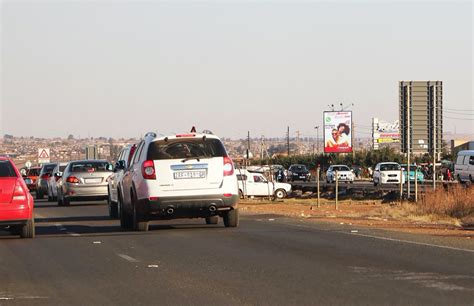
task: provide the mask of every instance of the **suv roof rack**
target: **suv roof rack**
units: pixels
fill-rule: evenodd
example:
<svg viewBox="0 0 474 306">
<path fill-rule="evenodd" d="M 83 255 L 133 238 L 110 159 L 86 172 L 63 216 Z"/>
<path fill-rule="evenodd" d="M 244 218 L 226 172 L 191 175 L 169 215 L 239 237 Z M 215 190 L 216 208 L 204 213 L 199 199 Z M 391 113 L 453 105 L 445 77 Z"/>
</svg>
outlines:
<svg viewBox="0 0 474 306">
<path fill-rule="evenodd" d="M 203 130 L 202 133 L 203 134 L 213 135 L 212 131 L 208 130 Z"/>
</svg>

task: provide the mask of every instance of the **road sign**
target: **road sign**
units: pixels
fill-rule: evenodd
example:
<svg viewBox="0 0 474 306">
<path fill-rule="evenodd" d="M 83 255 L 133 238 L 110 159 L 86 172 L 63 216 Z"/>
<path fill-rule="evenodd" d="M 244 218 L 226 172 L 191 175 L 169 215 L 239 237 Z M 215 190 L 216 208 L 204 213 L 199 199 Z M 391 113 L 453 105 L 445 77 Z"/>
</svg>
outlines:
<svg viewBox="0 0 474 306">
<path fill-rule="evenodd" d="M 38 163 L 40 164 L 45 163 L 49 163 L 50 161 L 50 149 L 48 148 L 39 148 L 38 151 Z"/>
</svg>

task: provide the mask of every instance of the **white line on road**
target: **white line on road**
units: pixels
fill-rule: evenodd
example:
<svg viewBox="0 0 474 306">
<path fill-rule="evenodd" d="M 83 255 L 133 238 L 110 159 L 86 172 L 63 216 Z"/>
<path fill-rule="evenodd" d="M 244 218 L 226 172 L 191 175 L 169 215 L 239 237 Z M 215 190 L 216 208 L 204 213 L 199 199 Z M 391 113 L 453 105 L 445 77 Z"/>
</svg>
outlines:
<svg viewBox="0 0 474 306">
<path fill-rule="evenodd" d="M 68 235 L 75 237 L 80 237 L 81 235 L 80 234 L 71 232 L 67 232 Z"/>
<path fill-rule="evenodd" d="M 136 259 L 127 255 L 123 254 L 116 254 L 123 259 L 124 259 L 132 263 L 137 263 L 140 261 Z"/>
<path fill-rule="evenodd" d="M 336 233 L 355 236 L 359 236 L 363 237 L 376 239 L 396 242 L 403 243 L 418 245 L 422 246 L 426 246 L 445 249 L 474 253 L 474 250 L 461 248 L 452 247 L 440 245 L 425 243 L 398 239 L 378 236 L 358 233 L 352 233 L 354 232 L 349 233 L 340 231 L 336 231 Z M 295 227 L 301 227 L 320 231 L 322 230 L 310 226 L 300 225 L 295 225 L 287 224 L 290 226 Z M 326 231 L 328 230 L 324 230 L 322 231 Z"/>
</svg>

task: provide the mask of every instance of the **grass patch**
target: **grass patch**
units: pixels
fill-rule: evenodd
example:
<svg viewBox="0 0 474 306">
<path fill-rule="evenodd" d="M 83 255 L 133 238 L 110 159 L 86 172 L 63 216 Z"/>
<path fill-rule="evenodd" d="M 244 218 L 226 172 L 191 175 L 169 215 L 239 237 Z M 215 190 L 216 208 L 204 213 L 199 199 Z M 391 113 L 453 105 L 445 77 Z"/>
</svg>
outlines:
<svg viewBox="0 0 474 306">
<path fill-rule="evenodd" d="M 474 214 L 474 188 L 465 187 L 457 185 L 447 190 L 441 188 L 428 192 L 422 197 L 421 201 L 418 205 L 420 212 L 427 214 L 442 215 L 460 219 L 468 216 Z"/>
</svg>

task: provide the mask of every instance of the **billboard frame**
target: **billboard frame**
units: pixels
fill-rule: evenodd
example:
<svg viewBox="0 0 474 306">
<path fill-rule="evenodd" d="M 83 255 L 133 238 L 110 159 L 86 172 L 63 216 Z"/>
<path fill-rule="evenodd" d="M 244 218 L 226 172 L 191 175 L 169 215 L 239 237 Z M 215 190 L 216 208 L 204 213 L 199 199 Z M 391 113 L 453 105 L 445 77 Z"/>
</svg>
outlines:
<svg viewBox="0 0 474 306">
<path fill-rule="evenodd" d="M 333 110 L 329 111 L 323 111 L 323 152 L 326 154 L 332 153 L 337 154 L 341 154 L 352 153 L 354 152 L 354 148 L 353 127 L 353 112 L 349 110 L 347 111 L 342 110 L 340 111 Z M 349 113 L 350 115 L 350 124 L 349 128 L 351 129 L 350 134 L 350 145 L 347 150 L 335 152 L 333 151 L 327 151 L 326 142 L 326 114 L 328 113 Z"/>
</svg>

